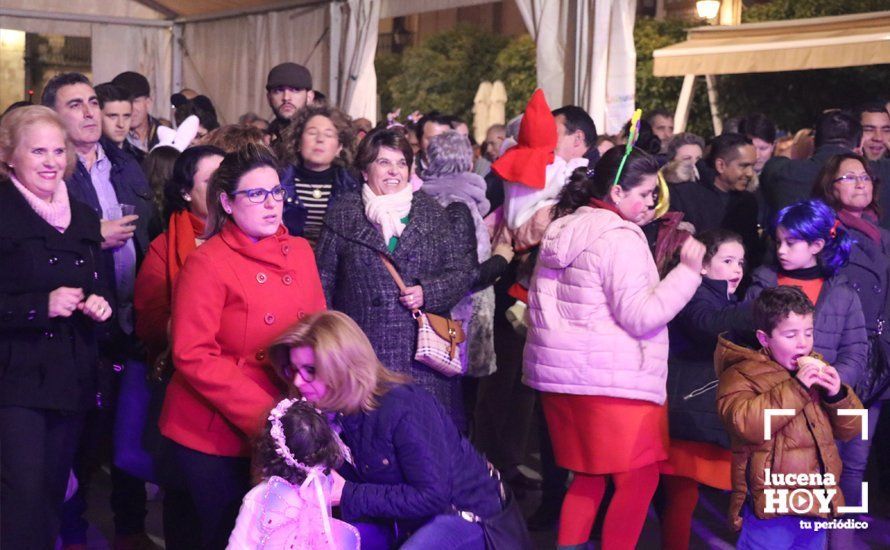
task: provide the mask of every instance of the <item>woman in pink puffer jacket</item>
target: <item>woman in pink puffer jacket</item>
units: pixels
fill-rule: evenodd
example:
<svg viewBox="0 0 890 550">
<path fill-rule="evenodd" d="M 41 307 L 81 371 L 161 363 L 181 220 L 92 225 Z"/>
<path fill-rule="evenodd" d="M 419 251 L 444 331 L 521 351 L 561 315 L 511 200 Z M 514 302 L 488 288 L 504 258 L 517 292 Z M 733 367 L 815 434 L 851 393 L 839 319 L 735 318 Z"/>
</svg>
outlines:
<svg viewBox="0 0 890 550">
<path fill-rule="evenodd" d="M 681 263 L 660 282 L 645 236 L 637 225 L 655 202 L 658 164 L 652 156 L 635 148 L 628 156 L 617 185 L 613 185 L 622 160 L 623 148 L 613 148 L 597 163 L 592 178 L 579 169 L 566 186 L 554 211 L 556 219 L 545 232 L 529 294 L 529 332 L 524 354 L 524 383 L 542 392 L 542 403 L 558 464 L 575 474 L 563 504 L 558 537 L 560 548 L 580 547 L 587 542 L 609 475 L 617 489 L 607 512 L 603 533 L 604 548 L 634 548 L 659 477 L 657 462 L 667 459 L 667 418 L 665 406 L 668 347 L 667 323 L 687 304 L 700 284 L 704 246 L 692 237 L 681 248 Z"/>
</svg>

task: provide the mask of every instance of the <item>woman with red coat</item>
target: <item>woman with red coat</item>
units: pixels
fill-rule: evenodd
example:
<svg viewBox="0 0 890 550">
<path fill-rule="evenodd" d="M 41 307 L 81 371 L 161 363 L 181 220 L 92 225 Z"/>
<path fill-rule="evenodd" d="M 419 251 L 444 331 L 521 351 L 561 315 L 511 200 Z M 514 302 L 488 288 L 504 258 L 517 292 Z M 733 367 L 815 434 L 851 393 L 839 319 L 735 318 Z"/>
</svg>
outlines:
<svg viewBox="0 0 890 550">
<path fill-rule="evenodd" d="M 281 221 L 285 189 L 281 186 L 275 157 L 267 149 L 252 146 L 226 156 L 209 182 L 206 242 L 190 254 L 178 276 L 174 290 L 171 332 L 175 372 L 167 390 L 160 421 L 161 433 L 169 439 L 167 483 L 184 487 L 191 501 L 178 502 L 165 509 L 165 533 L 178 538 L 191 534 L 199 539 L 187 546 L 208 549 L 225 548 L 242 499 L 250 487 L 250 440 L 261 431 L 266 416 L 281 394 L 267 360 L 267 346 L 283 331 L 308 313 L 325 309 L 324 297 L 313 254 L 306 240 L 289 236 Z"/>
</svg>

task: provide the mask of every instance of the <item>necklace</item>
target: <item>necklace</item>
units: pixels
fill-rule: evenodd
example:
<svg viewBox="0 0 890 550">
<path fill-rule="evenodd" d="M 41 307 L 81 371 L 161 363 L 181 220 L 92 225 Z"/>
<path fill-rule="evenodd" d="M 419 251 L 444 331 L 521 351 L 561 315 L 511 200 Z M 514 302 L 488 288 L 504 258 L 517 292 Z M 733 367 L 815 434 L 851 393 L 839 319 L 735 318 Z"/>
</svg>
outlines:
<svg viewBox="0 0 890 550">
<path fill-rule="evenodd" d="M 303 182 L 299 177 L 295 177 L 294 180 L 295 185 L 302 183 L 306 183 L 312 187 L 311 196 L 316 200 L 322 199 L 323 192 L 322 188 L 326 185 L 322 184 L 317 185 L 307 182 Z"/>
</svg>

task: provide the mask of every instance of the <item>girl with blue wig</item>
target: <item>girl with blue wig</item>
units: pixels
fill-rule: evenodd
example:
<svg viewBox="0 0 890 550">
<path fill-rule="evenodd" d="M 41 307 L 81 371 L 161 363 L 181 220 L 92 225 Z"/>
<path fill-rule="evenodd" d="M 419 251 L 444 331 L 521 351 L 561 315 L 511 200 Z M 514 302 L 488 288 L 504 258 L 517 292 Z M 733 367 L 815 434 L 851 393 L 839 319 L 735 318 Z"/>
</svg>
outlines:
<svg viewBox="0 0 890 550">
<path fill-rule="evenodd" d="M 850 384 L 857 380 L 867 358 L 868 343 L 864 317 L 859 297 L 840 270 L 847 264 L 854 241 L 844 228 L 833 209 L 818 199 L 808 199 L 786 207 L 778 213 L 772 225 L 772 236 L 775 243 L 775 264 L 758 267 L 752 274 L 752 283 L 746 294 L 746 300 L 754 300 L 763 289 L 782 285 L 799 287 L 815 305 L 814 334 L 814 350 L 821 354 L 826 362 L 838 369 L 843 383 Z"/>
</svg>

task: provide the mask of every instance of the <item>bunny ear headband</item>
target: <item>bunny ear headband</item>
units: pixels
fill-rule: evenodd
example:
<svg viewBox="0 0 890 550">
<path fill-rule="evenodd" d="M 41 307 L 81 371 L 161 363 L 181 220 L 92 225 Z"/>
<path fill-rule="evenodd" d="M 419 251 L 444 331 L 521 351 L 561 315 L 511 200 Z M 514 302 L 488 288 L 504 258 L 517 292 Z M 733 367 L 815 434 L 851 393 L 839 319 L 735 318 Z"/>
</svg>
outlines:
<svg viewBox="0 0 890 550">
<path fill-rule="evenodd" d="M 157 132 L 159 140 L 158 144 L 153 147 L 152 151 L 158 147 L 169 146 L 174 148 L 181 152 L 189 146 L 196 136 L 199 128 L 199 121 L 198 117 L 194 115 L 189 115 L 179 126 L 176 130 L 163 126 L 159 126 Z"/>
</svg>

